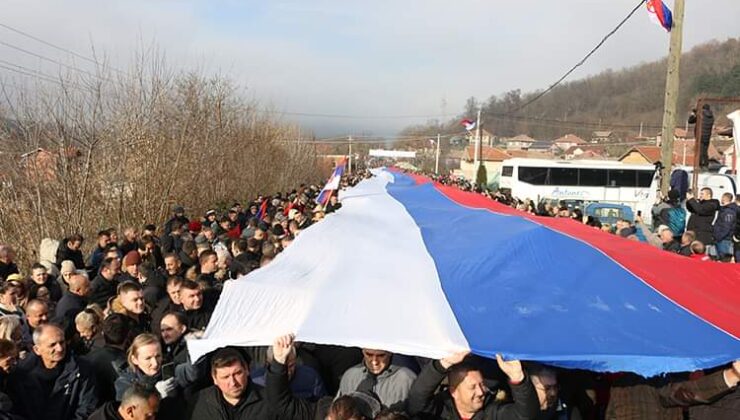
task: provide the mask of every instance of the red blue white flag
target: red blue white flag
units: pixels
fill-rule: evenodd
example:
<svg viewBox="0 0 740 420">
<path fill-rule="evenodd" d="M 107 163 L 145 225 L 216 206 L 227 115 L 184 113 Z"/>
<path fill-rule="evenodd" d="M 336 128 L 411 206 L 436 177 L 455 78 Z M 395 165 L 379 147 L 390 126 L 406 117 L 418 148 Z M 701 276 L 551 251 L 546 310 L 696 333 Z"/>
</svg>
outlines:
<svg viewBox="0 0 740 420">
<path fill-rule="evenodd" d="M 466 130 L 470 131 L 476 128 L 476 122 L 469 119 L 463 119 L 460 124 L 464 126 Z"/>
<path fill-rule="evenodd" d="M 657 24 L 662 27 L 667 31 L 670 32 L 673 24 L 672 13 L 670 9 L 665 5 L 662 0 L 647 0 L 646 5 L 649 15 L 650 19 Z"/>
<path fill-rule="evenodd" d="M 340 179 L 344 172 L 346 161 L 346 157 L 339 162 L 337 164 L 333 173 L 320 193 L 316 201 L 324 206 L 331 196 L 331 192 L 339 189 Z"/>
</svg>

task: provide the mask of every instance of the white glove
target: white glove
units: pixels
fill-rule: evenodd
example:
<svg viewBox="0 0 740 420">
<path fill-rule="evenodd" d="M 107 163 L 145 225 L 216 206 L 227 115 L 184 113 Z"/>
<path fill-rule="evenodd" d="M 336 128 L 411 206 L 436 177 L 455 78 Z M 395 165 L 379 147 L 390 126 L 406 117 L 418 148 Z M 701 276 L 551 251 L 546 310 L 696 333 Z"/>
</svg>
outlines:
<svg viewBox="0 0 740 420">
<path fill-rule="evenodd" d="M 168 397 L 172 397 L 176 395 L 177 386 L 175 382 L 175 378 L 171 378 L 163 381 L 159 381 L 155 384 L 155 388 L 158 392 L 161 398 L 164 399 Z"/>
</svg>

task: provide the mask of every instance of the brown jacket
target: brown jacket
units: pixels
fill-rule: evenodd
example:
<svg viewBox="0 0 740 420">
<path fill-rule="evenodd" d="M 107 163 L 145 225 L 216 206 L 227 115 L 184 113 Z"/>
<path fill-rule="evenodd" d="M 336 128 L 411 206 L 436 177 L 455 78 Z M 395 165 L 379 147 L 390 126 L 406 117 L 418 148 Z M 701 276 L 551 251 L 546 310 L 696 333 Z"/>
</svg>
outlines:
<svg viewBox="0 0 740 420">
<path fill-rule="evenodd" d="M 675 381 L 659 387 L 652 384 L 647 380 L 633 375 L 627 375 L 615 382 L 612 386 L 610 393 L 610 399 L 606 415 L 606 420 L 635 420 L 640 419 L 663 420 L 683 420 L 683 407 L 710 402 L 730 392 L 723 375 L 724 369 L 696 380 L 680 381 Z"/>
</svg>

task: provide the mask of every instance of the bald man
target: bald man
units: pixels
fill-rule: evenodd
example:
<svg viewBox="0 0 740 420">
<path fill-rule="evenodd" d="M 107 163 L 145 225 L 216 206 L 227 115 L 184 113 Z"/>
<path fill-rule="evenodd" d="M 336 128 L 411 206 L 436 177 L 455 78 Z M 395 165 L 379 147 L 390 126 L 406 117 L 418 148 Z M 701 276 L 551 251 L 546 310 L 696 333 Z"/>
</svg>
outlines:
<svg viewBox="0 0 740 420">
<path fill-rule="evenodd" d="M 69 339 L 74 333 L 74 319 L 78 313 L 84 310 L 87 304 L 87 298 L 90 293 L 90 282 L 86 276 L 81 274 L 75 274 L 69 278 L 69 290 L 65 291 L 56 308 L 53 320 L 54 323 L 62 326 Z"/>
<path fill-rule="evenodd" d="M 33 345 L 32 338 L 32 334 L 40 325 L 48 322 L 49 312 L 48 304 L 40 300 L 34 299 L 27 303 L 26 308 L 26 316 L 23 322 L 22 330 L 23 334 L 23 347 L 27 350 L 31 350 Z"/>
</svg>

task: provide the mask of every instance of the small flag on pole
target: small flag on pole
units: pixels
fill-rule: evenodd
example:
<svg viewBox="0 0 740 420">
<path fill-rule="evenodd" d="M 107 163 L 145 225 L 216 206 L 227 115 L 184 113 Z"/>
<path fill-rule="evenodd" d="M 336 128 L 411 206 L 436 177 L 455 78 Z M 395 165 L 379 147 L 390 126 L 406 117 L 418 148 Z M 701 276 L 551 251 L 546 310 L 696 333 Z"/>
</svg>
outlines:
<svg viewBox="0 0 740 420">
<path fill-rule="evenodd" d="M 667 31 L 670 32 L 673 24 L 672 13 L 670 9 L 665 5 L 662 0 L 647 0 L 646 5 L 650 18 L 653 22 L 662 27 Z"/>
<path fill-rule="evenodd" d="M 476 122 L 469 119 L 463 119 L 460 124 L 464 126 L 466 130 L 470 131 L 476 128 Z"/>
<path fill-rule="evenodd" d="M 344 172 L 347 160 L 348 159 L 344 158 L 338 162 L 333 173 L 320 193 L 316 201 L 320 204 L 325 205 L 328 201 L 330 197 L 333 190 L 338 190 L 339 188 L 341 176 L 342 176 Z"/>
</svg>

